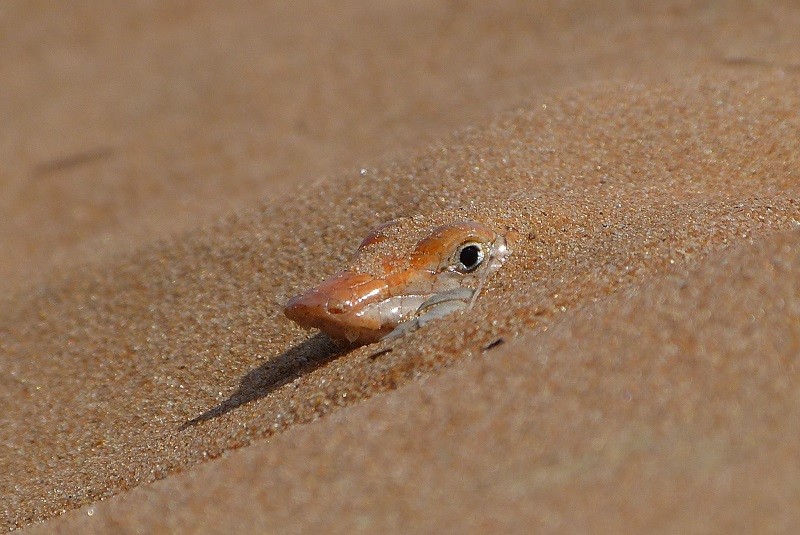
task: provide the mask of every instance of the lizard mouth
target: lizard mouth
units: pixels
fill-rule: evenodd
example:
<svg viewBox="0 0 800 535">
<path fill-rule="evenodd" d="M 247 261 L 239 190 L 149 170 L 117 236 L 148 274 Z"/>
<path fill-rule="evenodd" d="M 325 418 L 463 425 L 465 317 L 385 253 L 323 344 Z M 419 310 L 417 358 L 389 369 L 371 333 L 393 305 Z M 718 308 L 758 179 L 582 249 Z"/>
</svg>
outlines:
<svg viewBox="0 0 800 535">
<path fill-rule="evenodd" d="M 456 287 L 434 291 L 401 293 L 392 295 L 388 281 L 367 275 L 350 272 L 341 272 L 302 295 L 291 298 L 283 310 L 286 317 L 302 325 L 319 329 L 334 339 L 356 345 L 371 343 L 383 339 L 394 339 L 431 321 L 471 305 L 479 289 Z"/>
<path fill-rule="evenodd" d="M 391 295 L 388 281 L 368 275 L 345 271 L 338 274 L 305 293 L 289 300 L 284 309 L 284 313 L 286 317 L 302 325 L 319 329 L 335 339 L 353 344 L 364 344 L 379 340 L 391 332 L 399 325 L 414 315 L 422 304 L 432 296 L 429 294 Z"/>
</svg>

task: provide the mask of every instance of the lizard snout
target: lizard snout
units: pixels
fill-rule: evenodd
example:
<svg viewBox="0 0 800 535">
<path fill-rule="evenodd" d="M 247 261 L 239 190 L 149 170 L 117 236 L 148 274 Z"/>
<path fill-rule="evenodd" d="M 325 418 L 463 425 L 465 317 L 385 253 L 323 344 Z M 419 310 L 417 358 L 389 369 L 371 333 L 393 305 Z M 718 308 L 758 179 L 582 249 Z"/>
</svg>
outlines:
<svg viewBox="0 0 800 535">
<path fill-rule="evenodd" d="M 370 317 L 363 317 L 364 308 L 368 305 L 384 298 L 387 290 L 387 283 L 370 275 L 344 271 L 326 280 L 305 293 L 290 299 L 284 308 L 285 316 L 303 326 L 321 329 L 333 337 L 341 339 L 350 339 L 355 331 L 375 329 Z"/>
</svg>

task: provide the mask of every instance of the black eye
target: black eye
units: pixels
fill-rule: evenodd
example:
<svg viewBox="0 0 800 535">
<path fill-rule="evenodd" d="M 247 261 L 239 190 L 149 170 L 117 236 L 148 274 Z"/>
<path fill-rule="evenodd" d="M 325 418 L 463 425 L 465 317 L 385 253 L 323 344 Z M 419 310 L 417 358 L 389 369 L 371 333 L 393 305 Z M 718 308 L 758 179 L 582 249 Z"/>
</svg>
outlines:
<svg viewBox="0 0 800 535">
<path fill-rule="evenodd" d="M 470 243 L 462 246 L 458 255 L 458 267 L 459 271 L 468 272 L 475 270 L 484 260 L 484 253 L 480 244 Z"/>
</svg>

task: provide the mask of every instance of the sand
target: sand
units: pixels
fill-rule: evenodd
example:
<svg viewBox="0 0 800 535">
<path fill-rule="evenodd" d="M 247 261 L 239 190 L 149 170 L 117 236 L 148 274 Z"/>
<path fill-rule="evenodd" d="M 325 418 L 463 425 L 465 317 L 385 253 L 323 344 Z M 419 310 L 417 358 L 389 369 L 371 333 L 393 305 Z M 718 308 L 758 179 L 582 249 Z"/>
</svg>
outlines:
<svg viewBox="0 0 800 535">
<path fill-rule="evenodd" d="M 0 308 L 0 486 L 2 527 L 48 532 L 411 531 L 797 531 L 797 514 L 800 315 L 800 74 L 795 53 L 800 10 L 789 5 L 668 3 L 645 9 L 612 2 L 463 4 L 349 3 L 337 7 L 241 2 L 228 7 L 139 3 L 111 9 L 76 2 L 58 12 L 44 3 L 18 2 L 3 8 L 0 24 L 10 28 L 0 46 L 10 97 L 2 105 L 3 211 L 0 245 L 3 302 Z M 282 318 L 282 303 L 342 266 L 370 227 L 396 217 L 412 217 L 416 229 L 464 216 L 519 232 L 513 255 L 472 310 L 431 324 L 403 339 L 346 351 Z"/>
</svg>

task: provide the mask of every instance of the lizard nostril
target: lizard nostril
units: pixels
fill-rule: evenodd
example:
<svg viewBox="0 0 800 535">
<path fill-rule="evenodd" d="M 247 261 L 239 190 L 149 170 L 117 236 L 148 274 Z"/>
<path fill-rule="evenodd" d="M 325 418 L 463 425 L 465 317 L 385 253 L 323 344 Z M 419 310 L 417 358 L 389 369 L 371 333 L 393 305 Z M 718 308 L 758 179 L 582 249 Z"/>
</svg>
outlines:
<svg viewBox="0 0 800 535">
<path fill-rule="evenodd" d="M 328 304 L 326 307 L 327 312 L 331 314 L 342 314 L 346 312 L 350 307 L 346 304 L 339 302 L 335 302 L 337 303 Z"/>
</svg>

